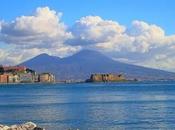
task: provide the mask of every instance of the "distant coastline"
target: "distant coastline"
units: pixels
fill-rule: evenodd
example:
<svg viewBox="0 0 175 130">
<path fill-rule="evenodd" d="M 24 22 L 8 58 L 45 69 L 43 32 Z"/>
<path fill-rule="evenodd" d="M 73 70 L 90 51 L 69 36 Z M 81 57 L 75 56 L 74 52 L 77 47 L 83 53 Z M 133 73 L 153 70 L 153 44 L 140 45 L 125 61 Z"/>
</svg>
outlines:
<svg viewBox="0 0 175 130">
<path fill-rule="evenodd" d="M 12 85 L 25 84 L 58 84 L 63 83 L 67 84 L 72 83 L 109 83 L 128 82 L 147 81 L 174 81 L 174 79 L 170 79 L 162 78 L 154 80 L 156 79 L 152 78 L 154 79 L 145 79 L 145 80 L 137 78 L 128 78 L 127 75 L 122 74 L 118 73 L 118 75 L 115 71 L 115 73 L 94 73 L 90 74 L 89 78 L 85 79 L 72 79 L 66 80 L 68 79 L 62 80 L 61 81 L 62 77 L 57 77 L 53 74 L 51 72 L 37 73 L 36 71 L 25 66 L 0 66 L 0 85 L 6 85 L 8 84 Z M 58 80 L 59 79 L 61 80 Z"/>
</svg>

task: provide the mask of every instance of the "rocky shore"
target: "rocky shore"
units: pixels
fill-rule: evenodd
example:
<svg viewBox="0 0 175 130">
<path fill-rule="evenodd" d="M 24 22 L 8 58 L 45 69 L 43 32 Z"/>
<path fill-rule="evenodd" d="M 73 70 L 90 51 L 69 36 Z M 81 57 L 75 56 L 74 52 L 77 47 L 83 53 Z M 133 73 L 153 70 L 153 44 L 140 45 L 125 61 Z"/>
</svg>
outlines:
<svg viewBox="0 0 175 130">
<path fill-rule="evenodd" d="M 8 126 L 6 125 L 1 125 L 0 123 L 0 130 L 46 130 L 44 128 L 38 127 L 35 123 L 31 122 L 28 122 L 23 124 L 17 125 Z"/>
</svg>

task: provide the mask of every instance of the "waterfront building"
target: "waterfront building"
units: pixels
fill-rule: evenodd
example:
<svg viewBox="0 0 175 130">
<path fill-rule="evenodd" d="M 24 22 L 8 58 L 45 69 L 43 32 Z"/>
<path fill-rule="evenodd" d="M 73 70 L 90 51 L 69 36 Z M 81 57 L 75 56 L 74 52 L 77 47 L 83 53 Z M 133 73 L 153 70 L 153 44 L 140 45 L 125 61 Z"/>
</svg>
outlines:
<svg viewBox="0 0 175 130">
<path fill-rule="evenodd" d="M 19 75 L 15 74 L 9 74 L 8 77 L 8 83 L 19 83 L 20 81 Z"/>
<path fill-rule="evenodd" d="M 4 74 L 0 75 L 0 83 L 8 83 L 8 75 L 7 74 Z"/>
<path fill-rule="evenodd" d="M 22 73 L 19 75 L 19 79 L 21 83 L 33 83 L 35 80 L 34 75 L 31 73 Z"/>
<path fill-rule="evenodd" d="M 51 83 L 55 82 L 55 76 L 53 74 L 49 73 L 43 73 L 39 75 L 39 82 L 46 83 Z"/>
<path fill-rule="evenodd" d="M 39 76 L 40 75 L 36 74 L 34 76 L 34 82 L 39 82 Z"/>
</svg>

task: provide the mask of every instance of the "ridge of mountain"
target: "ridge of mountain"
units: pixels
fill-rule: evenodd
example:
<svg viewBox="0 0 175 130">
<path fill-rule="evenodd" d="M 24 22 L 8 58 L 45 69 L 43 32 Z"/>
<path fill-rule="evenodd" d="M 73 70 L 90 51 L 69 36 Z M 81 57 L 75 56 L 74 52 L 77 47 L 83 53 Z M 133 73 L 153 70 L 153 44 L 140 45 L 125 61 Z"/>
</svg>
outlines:
<svg viewBox="0 0 175 130">
<path fill-rule="evenodd" d="M 159 80 L 163 79 L 166 80 L 170 80 L 175 79 L 175 73 L 157 69 L 150 68 L 124 63 L 117 61 L 115 61 L 104 55 L 99 52 L 91 50 L 83 50 L 71 56 L 64 58 L 60 58 L 55 56 L 51 56 L 47 54 L 41 54 L 20 64 L 20 65 L 24 65 L 30 68 L 35 70 L 40 73 L 43 72 L 50 72 L 56 75 L 56 79 L 59 80 L 84 80 L 88 78 L 93 73 L 121 73 L 125 75 L 126 77 L 131 78 L 135 78 L 143 80 Z"/>
</svg>

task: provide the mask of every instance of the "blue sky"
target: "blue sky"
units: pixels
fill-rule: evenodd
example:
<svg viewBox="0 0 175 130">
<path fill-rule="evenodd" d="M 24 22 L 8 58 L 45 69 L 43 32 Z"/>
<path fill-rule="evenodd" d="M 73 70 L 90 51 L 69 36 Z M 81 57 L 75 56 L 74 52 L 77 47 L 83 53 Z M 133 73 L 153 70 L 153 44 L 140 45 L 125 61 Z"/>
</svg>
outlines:
<svg viewBox="0 0 175 130">
<path fill-rule="evenodd" d="M 136 20 L 142 20 L 146 22 L 151 23 L 158 25 L 163 28 L 166 32 L 166 34 L 171 34 L 175 33 L 175 17 L 174 19 L 175 13 L 174 9 L 175 5 L 175 1 L 173 0 L 1 0 L 0 7 L 0 19 L 3 19 L 7 21 L 12 20 L 18 16 L 31 14 L 37 7 L 44 6 L 49 6 L 50 8 L 60 12 L 63 12 L 63 18 L 62 18 L 65 23 L 69 25 L 72 25 L 75 21 L 84 16 L 91 15 L 96 15 L 100 16 L 105 19 L 108 19 L 117 21 L 122 24 L 126 25 L 130 25 L 131 21 Z"/>
<path fill-rule="evenodd" d="M 102 52 L 107 55 L 116 60 L 132 64 L 161 69 L 175 72 L 175 28 L 175 7 L 175 0 L 0 0 L 0 64 L 8 64 L 6 65 L 18 64 L 39 54 L 44 53 L 60 57 L 65 57 L 74 54 L 83 49 L 90 49 Z M 60 11 L 63 15 L 60 16 Z"/>
</svg>

